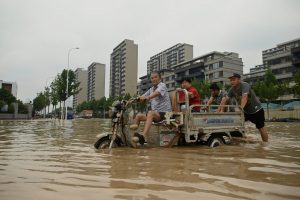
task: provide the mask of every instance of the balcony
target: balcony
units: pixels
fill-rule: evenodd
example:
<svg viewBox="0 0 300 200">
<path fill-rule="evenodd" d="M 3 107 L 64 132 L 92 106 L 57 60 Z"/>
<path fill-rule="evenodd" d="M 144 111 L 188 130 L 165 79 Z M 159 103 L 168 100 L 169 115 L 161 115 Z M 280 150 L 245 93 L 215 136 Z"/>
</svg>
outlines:
<svg viewBox="0 0 300 200">
<path fill-rule="evenodd" d="M 300 47 L 295 47 L 297 48 L 293 48 L 291 51 L 292 55 L 292 64 L 297 67 L 300 67 Z"/>
</svg>

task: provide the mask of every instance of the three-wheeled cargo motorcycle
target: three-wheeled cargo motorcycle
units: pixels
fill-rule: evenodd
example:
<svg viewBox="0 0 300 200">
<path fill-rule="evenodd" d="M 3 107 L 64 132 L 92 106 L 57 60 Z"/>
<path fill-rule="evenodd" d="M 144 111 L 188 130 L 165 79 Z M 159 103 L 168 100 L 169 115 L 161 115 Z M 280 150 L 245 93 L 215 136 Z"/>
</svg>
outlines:
<svg viewBox="0 0 300 200">
<path fill-rule="evenodd" d="M 165 120 L 158 123 L 153 123 L 146 139 L 147 141 L 147 145 L 143 145 L 143 147 L 168 147 L 190 145 L 197 145 L 202 144 L 214 147 L 225 144 L 229 144 L 233 138 L 245 138 L 244 115 L 238 105 L 226 105 L 226 112 L 214 112 L 217 105 L 205 106 L 207 105 L 189 105 L 188 96 L 188 92 L 184 89 L 181 90 L 185 95 L 185 111 L 180 110 L 181 106 L 176 103 L 177 109 L 180 112 L 167 112 L 165 115 Z M 112 131 L 108 133 L 103 133 L 98 136 L 94 146 L 97 149 L 113 148 L 125 146 L 132 147 L 142 147 L 138 142 L 138 138 L 134 136 L 134 131 L 129 128 L 132 123 L 136 113 L 133 105 L 139 103 L 137 98 L 132 98 L 127 101 L 123 100 L 114 102 L 111 109 L 112 121 Z M 194 106 L 206 107 L 206 111 L 194 112 L 193 111 Z M 178 91 L 175 91 L 176 98 L 178 99 Z"/>
</svg>

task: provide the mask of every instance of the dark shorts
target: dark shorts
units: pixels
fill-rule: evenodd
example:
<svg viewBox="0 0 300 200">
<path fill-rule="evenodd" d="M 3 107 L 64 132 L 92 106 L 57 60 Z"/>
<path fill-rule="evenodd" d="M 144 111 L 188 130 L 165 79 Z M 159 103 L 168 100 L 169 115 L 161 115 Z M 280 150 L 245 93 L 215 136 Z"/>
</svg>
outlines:
<svg viewBox="0 0 300 200">
<path fill-rule="evenodd" d="M 244 113 L 245 117 L 245 121 L 249 121 L 255 124 L 257 129 L 263 128 L 266 125 L 264 124 L 265 120 L 264 111 L 265 110 L 261 109 L 259 111 L 253 114 L 248 114 Z"/>
<path fill-rule="evenodd" d="M 160 120 L 158 122 L 162 121 L 166 119 L 165 116 L 166 113 L 164 112 L 159 112 L 160 118 Z"/>
<path fill-rule="evenodd" d="M 165 116 L 166 112 L 159 112 L 160 119 L 158 120 L 154 120 L 154 122 L 157 122 L 155 123 L 160 122 L 166 119 Z"/>
</svg>

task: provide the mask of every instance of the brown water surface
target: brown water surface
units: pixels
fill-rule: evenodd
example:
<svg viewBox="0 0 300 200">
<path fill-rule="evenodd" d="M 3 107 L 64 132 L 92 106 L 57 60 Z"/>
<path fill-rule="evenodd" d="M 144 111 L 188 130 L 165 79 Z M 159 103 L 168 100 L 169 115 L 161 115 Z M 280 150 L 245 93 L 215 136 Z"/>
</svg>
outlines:
<svg viewBox="0 0 300 200">
<path fill-rule="evenodd" d="M 97 134 L 110 131 L 110 121 L 97 119 L 83 120 L 79 119 L 62 123 L 55 121 L 0 121 L 0 200 L 65 199 L 77 200 L 82 199 L 226 199 L 300 199 L 300 123 L 267 123 L 270 141 L 267 145 L 259 143 L 260 137 L 253 125 L 249 125 L 248 132 L 257 142 L 249 144 L 242 143 L 231 145 L 227 145 L 212 149 L 205 146 L 193 147 L 178 147 L 170 149 L 162 148 L 145 148 L 141 149 L 121 148 L 97 151 L 93 147 Z"/>
</svg>

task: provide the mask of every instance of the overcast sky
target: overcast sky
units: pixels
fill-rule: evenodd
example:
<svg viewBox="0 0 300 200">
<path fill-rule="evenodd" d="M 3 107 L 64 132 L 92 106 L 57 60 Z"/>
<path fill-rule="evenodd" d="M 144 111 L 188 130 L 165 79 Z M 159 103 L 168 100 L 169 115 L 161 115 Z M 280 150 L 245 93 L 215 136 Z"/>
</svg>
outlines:
<svg viewBox="0 0 300 200">
<path fill-rule="evenodd" d="M 106 96 L 108 96 L 110 55 L 116 46 L 125 39 L 132 39 L 138 46 L 138 77 L 146 74 L 146 64 L 150 57 L 178 43 L 186 43 L 194 45 L 194 58 L 212 51 L 231 51 L 239 53 L 244 63 L 244 73 L 249 72 L 250 68 L 262 63 L 261 51 L 273 47 L 280 43 L 294 39 L 300 38 L 300 0 L 294 0 L 149 0 L 46 0 L 0 0 L 0 80 L 18 83 L 18 98 L 26 102 L 36 97 L 36 93 L 43 91 L 46 84 L 50 84 L 56 74 L 61 72 L 63 68 L 67 68 L 68 50 L 73 47 L 80 47 L 80 49 L 72 51 L 70 58 L 70 68 L 74 70 L 79 67 L 86 68 L 93 62 L 98 62 L 106 64 Z"/>
</svg>

